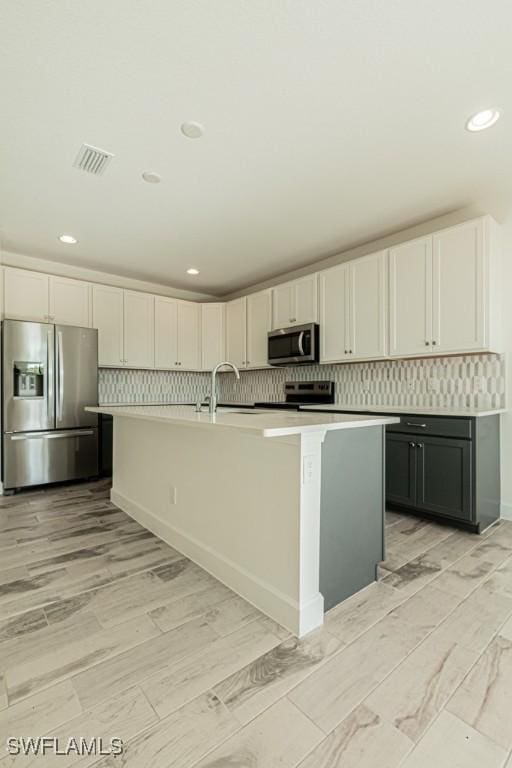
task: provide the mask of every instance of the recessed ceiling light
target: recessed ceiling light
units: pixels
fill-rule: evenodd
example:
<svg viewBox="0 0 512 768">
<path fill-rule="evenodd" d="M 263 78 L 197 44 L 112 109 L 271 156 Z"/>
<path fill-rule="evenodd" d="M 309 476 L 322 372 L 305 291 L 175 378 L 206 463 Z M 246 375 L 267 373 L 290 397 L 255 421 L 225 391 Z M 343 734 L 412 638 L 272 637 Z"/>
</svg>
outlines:
<svg viewBox="0 0 512 768">
<path fill-rule="evenodd" d="M 69 244 L 75 244 L 78 242 L 76 238 L 70 235 L 64 234 L 59 237 L 59 239 L 62 243 Z"/>
<path fill-rule="evenodd" d="M 195 268 L 191 268 L 187 269 L 187 274 L 192 275 L 197 275 L 199 274 L 199 270 Z"/>
<path fill-rule="evenodd" d="M 161 182 L 161 176 L 155 172 L 146 171 L 141 174 L 143 175 L 142 176 L 143 180 L 149 183 L 156 184 Z"/>
<path fill-rule="evenodd" d="M 180 127 L 182 134 L 188 138 L 195 139 L 199 138 L 203 135 L 204 131 L 204 127 L 200 123 L 196 122 L 183 122 Z"/>
<path fill-rule="evenodd" d="M 496 123 L 500 116 L 499 110 L 494 108 L 490 108 L 481 111 L 475 114 L 468 119 L 466 123 L 466 130 L 473 132 L 483 130 L 490 127 Z"/>
</svg>

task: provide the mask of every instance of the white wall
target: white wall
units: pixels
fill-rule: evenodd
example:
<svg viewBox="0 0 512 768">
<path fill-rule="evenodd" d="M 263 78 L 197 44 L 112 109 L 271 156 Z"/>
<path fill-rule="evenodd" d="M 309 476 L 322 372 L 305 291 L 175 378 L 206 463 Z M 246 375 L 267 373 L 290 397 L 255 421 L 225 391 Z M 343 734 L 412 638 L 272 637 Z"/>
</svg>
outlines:
<svg viewBox="0 0 512 768">
<path fill-rule="evenodd" d="M 512 350 L 512 209 L 503 224 L 503 276 L 502 281 L 504 294 L 503 299 L 503 330 L 506 366 L 507 394 L 507 406 L 510 410 L 512 402 L 512 374 L 511 370 Z M 501 422 L 502 427 L 501 436 L 501 467 L 502 489 L 502 515 L 512 520 L 512 413 L 509 409 L 502 417 Z"/>
</svg>

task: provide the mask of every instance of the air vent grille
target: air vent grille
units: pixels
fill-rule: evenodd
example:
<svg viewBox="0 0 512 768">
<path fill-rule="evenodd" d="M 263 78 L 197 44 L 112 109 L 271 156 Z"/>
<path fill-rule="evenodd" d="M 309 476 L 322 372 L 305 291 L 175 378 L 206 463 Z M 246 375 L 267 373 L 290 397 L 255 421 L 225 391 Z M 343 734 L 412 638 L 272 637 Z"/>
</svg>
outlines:
<svg viewBox="0 0 512 768">
<path fill-rule="evenodd" d="M 111 159 L 114 155 L 106 151 L 84 143 L 81 147 L 74 161 L 73 166 L 78 169 L 96 175 L 102 175 Z"/>
</svg>

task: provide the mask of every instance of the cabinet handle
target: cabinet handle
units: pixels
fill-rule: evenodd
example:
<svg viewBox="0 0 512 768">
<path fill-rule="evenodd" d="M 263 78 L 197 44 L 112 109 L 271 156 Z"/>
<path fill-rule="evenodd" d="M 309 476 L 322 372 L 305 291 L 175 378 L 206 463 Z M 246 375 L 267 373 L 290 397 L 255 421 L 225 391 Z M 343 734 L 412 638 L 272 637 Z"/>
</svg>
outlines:
<svg viewBox="0 0 512 768">
<path fill-rule="evenodd" d="M 429 346 L 430 342 L 429 341 L 425 341 L 425 345 L 428 346 Z"/>
<path fill-rule="evenodd" d="M 351 348 L 349 351 L 349 354 L 353 354 L 353 352 Z"/>
<path fill-rule="evenodd" d="M 436 345 L 437 344 L 436 340 L 433 340 L 432 343 L 432 345 Z"/>
<path fill-rule="evenodd" d="M 423 449 L 424 445 L 425 444 L 419 443 L 417 445 L 418 448 Z"/>
<path fill-rule="evenodd" d="M 417 445 L 413 442 L 410 442 L 409 445 L 411 448 L 415 448 L 416 446 Z"/>
<path fill-rule="evenodd" d="M 423 423 L 418 423 L 406 422 L 406 426 L 422 428 L 427 428 L 427 424 Z"/>
<path fill-rule="evenodd" d="M 344 351 L 345 356 L 347 353 L 348 355 L 348 351 L 346 348 Z"/>
</svg>

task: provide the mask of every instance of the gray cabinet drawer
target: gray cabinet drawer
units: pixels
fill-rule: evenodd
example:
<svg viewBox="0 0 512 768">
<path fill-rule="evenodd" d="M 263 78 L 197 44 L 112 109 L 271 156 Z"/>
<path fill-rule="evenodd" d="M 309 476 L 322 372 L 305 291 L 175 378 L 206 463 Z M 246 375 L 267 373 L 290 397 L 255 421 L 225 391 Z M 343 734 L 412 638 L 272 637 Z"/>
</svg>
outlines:
<svg viewBox="0 0 512 768">
<path fill-rule="evenodd" d="M 399 432 L 408 434 L 423 435 L 431 435 L 447 437 L 472 439 L 472 420 L 467 418 L 433 417 L 414 414 L 412 415 L 401 415 L 399 424 L 387 425 L 387 432 Z"/>
</svg>

